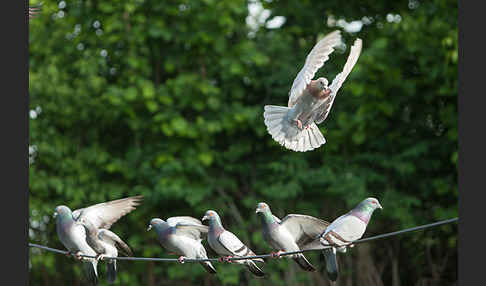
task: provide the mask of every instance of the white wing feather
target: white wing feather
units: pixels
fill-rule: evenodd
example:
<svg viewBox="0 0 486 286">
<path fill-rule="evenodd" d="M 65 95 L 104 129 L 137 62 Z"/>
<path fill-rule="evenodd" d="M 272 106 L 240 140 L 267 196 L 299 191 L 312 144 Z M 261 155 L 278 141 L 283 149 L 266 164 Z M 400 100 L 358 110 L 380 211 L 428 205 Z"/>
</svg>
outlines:
<svg viewBox="0 0 486 286">
<path fill-rule="evenodd" d="M 143 197 L 141 196 L 135 196 L 101 203 L 84 208 L 73 211 L 73 217 L 76 221 L 82 216 L 87 220 L 94 224 L 96 228 L 100 228 L 109 229 L 113 223 L 114 223 L 123 216 L 129 213 L 134 210 L 140 203 Z"/>
<path fill-rule="evenodd" d="M 327 117 L 330 111 L 335 98 L 338 91 L 347 77 L 350 73 L 357 61 L 360 55 L 362 48 L 362 40 L 358 38 L 355 41 L 351 49 L 350 53 L 346 62 L 343 68 L 343 71 L 336 76 L 329 87 L 332 92 L 330 96 L 331 99 L 329 104 L 325 103 L 322 106 L 323 109 L 321 115 L 314 121 L 318 124 L 322 123 Z"/>
<path fill-rule="evenodd" d="M 304 90 L 310 82 L 319 68 L 321 68 L 328 59 L 330 54 L 334 51 L 334 47 L 341 43 L 341 35 L 339 30 L 337 30 L 327 35 L 317 43 L 311 51 L 306 58 L 305 64 L 296 77 L 293 82 L 291 89 L 289 93 L 290 94 L 288 104 L 289 108 L 293 106 L 301 95 Z"/>
</svg>

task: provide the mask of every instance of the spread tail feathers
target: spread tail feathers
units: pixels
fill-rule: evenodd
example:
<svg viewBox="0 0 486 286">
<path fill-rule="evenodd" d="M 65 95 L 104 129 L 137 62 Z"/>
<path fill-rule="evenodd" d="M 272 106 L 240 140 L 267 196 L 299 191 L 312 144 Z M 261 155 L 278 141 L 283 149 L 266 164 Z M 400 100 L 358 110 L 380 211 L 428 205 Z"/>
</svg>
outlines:
<svg viewBox="0 0 486 286">
<path fill-rule="evenodd" d="M 110 284 L 112 284 L 114 283 L 116 279 L 117 269 L 116 264 L 116 260 L 112 260 L 114 261 L 109 261 L 107 264 L 107 279 Z"/>
<path fill-rule="evenodd" d="M 288 120 L 287 115 L 290 108 L 286 107 L 270 105 L 266 105 L 264 108 L 264 120 L 267 130 L 274 140 L 286 148 L 294 151 L 303 152 L 312 150 L 326 143 L 326 140 L 315 123 L 310 124 L 309 127 L 301 130 L 294 124 Z"/>
<path fill-rule="evenodd" d="M 217 273 L 215 268 L 214 267 L 211 263 L 212 262 L 206 261 L 202 262 L 199 263 L 204 267 L 207 272 L 213 274 Z"/>
<path fill-rule="evenodd" d="M 87 262 L 83 262 L 83 269 L 85 273 L 86 278 L 90 285 L 96 286 L 98 284 L 97 265 L 97 261 L 85 261 Z"/>
<path fill-rule="evenodd" d="M 264 277 L 265 275 L 265 273 L 251 260 L 247 260 L 245 264 L 250 271 L 251 272 L 256 276 L 259 277 Z"/>
<path fill-rule="evenodd" d="M 338 277 L 338 266 L 335 248 L 332 248 L 328 249 L 322 250 L 326 261 L 326 269 L 328 276 L 331 281 L 336 281 Z"/>
<path fill-rule="evenodd" d="M 308 271 L 316 271 L 315 267 L 308 261 L 304 255 L 300 254 L 299 254 L 294 257 L 293 258 L 293 259 L 303 270 Z"/>
</svg>

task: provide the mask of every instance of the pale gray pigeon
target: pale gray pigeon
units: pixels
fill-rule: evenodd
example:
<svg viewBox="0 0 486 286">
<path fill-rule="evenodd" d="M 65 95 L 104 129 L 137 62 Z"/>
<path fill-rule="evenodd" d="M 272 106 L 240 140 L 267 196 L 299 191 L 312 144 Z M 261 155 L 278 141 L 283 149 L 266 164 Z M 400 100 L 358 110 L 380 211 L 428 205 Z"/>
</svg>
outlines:
<svg viewBox="0 0 486 286">
<path fill-rule="evenodd" d="M 68 250 L 70 255 L 75 255 L 78 259 L 83 261 L 83 268 L 88 282 L 92 285 L 98 285 L 97 260 L 93 258 L 80 257 L 81 254 L 85 255 L 96 256 L 96 252 L 89 246 L 86 240 L 86 233 L 85 228 L 74 219 L 71 210 L 66 206 L 57 206 L 54 215 L 56 219 L 56 226 L 57 234 L 61 242 Z"/>
<path fill-rule="evenodd" d="M 352 246 L 352 242 L 356 241 L 362 237 L 373 213 L 375 209 L 379 208 L 382 209 L 382 207 L 376 198 L 367 198 L 350 211 L 334 220 L 320 236 L 320 244 L 324 246 L 330 246 L 328 245 L 338 246 L 323 251 L 326 261 L 326 270 L 331 281 L 336 281 L 338 276 L 338 267 L 336 254 L 336 250 L 342 252 L 346 252 L 346 246 Z"/>
<path fill-rule="evenodd" d="M 222 260 L 229 262 L 233 262 L 243 264 L 257 277 L 264 277 L 265 273 L 257 266 L 255 262 L 259 262 L 264 263 L 264 260 L 260 258 L 240 260 L 229 260 L 229 258 L 236 257 L 255 256 L 254 252 L 241 242 L 239 238 L 232 233 L 223 228 L 219 215 L 214 210 L 208 210 L 202 219 L 202 221 L 209 220 L 208 242 L 210 246 L 218 255 L 222 256 Z"/>
<path fill-rule="evenodd" d="M 109 229 L 111 225 L 124 215 L 134 210 L 142 198 L 142 196 L 135 196 L 94 205 L 86 208 L 78 209 L 73 211 L 68 207 L 63 205 L 57 206 L 54 215 L 56 219 L 56 228 L 58 236 L 63 245 L 67 248 L 70 254 L 74 254 L 77 258 L 83 261 L 85 273 L 89 282 L 94 285 L 98 284 L 97 265 L 97 260 L 93 258 L 81 258 L 80 255 L 97 256 L 96 251 L 88 245 L 85 227 L 79 221 L 80 217 L 90 222 L 97 228 Z"/>
<path fill-rule="evenodd" d="M 281 220 L 274 216 L 266 203 L 262 202 L 257 204 L 256 213 L 260 214 L 262 221 L 262 232 L 264 240 L 273 248 L 279 252 L 271 254 L 275 257 L 279 257 L 281 252 L 289 252 L 298 251 L 305 247 L 316 239 L 325 229 L 330 223 L 311 216 L 296 214 L 290 214 L 286 216 Z M 289 256 L 305 271 L 316 271 L 315 267 L 310 263 L 302 253 Z"/>
<path fill-rule="evenodd" d="M 336 94 L 358 60 L 362 47 L 362 39 L 356 39 L 345 64 L 342 72 L 335 77 L 330 86 L 328 86 L 328 79 L 321 77 L 316 80 L 312 80 L 317 70 L 323 66 L 336 46 L 341 43 L 341 38 L 340 31 L 338 30 L 327 35 L 316 44 L 307 57 L 303 67 L 294 80 L 289 95 L 288 107 L 269 105 L 264 106 L 264 121 L 268 131 L 274 140 L 286 148 L 294 151 L 305 152 L 317 148 L 326 142 L 324 137 L 317 126 L 327 118 L 335 98 Z"/>
<path fill-rule="evenodd" d="M 132 256 L 132 252 L 128 245 L 117 235 L 111 231 L 106 229 L 99 229 L 95 227 L 93 223 L 92 223 L 84 217 L 81 217 L 77 220 L 86 228 L 86 238 L 87 242 L 91 247 L 97 254 L 97 260 L 102 259 L 105 257 L 118 257 L 118 249 L 124 256 Z M 117 267 L 117 261 L 110 259 L 107 263 L 107 279 L 110 284 L 114 283 L 116 279 Z"/>
<path fill-rule="evenodd" d="M 187 216 L 179 216 L 177 217 L 170 217 L 165 221 L 159 218 L 155 218 L 151 220 L 147 230 L 148 231 L 154 228 L 157 235 L 158 240 L 162 247 L 166 248 L 170 252 L 179 255 L 179 262 L 184 263 L 185 258 L 196 259 L 207 259 L 207 253 L 203 245 L 201 236 L 208 234 L 208 227 L 195 218 Z M 200 263 L 208 273 L 214 274 L 217 272 L 210 261 L 202 261 Z"/>
</svg>

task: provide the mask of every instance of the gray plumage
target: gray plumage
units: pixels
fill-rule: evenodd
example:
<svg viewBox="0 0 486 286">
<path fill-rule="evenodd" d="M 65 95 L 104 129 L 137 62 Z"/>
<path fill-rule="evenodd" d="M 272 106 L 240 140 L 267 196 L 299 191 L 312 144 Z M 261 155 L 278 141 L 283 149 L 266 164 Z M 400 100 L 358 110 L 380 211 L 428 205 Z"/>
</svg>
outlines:
<svg viewBox="0 0 486 286">
<path fill-rule="evenodd" d="M 315 241 L 319 234 L 323 232 L 330 223 L 311 216 L 295 214 L 289 214 L 281 220 L 272 214 L 271 210 L 266 203 L 261 202 L 257 206 L 256 212 L 260 215 L 262 222 L 262 234 L 265 241 L 275 250 L 286 252 L 298 251 L 306 248 Z M 310 263 L 302 253 L 289 256 L 305 271 L 316 271 L 315 267 Z"/>
<path fill-rule="evenodd" d="M 54 215 L 56 219 L 56 230 L 59 238 L 62 243 L 71 253 L 95 256 L 97 255 L 96 251 L 87 243 L 87 235 L 85 227 L 79 221 L 80 219 L 91 222 L 97 228 L 103 228 L 108 229 L 115 222 L 124 215 L 135 209 L 143 196 L 136 196 L 98 204 L 85 208 L 80 209 L 73 211 L 68 207 L 63 205 L 57 207 Z M 92 285 L 97 285 L 98 281 L 97 266 L 97 260 L 93 258 L 83 258 L 83 267 L 88 280 Z"/>
<path fill-rule="evenodd" d="M 294 80 L 289 95 L 288 107 L 269 105 L 264 106 L 264 121 L 268 131 L 274 140 L 286 148 L 294 151 L 305 152 L 317 148 L 326 142 L 324 137 L 317 126 L 327 118 L 335 98 L 336 94 L 357 61 L 361 52 L 362 44 L 361 39 L 356 39 L 352 47 L 346 63 L 342 72 L 338 74 L 329 87 L 327 79 L 322 77 L 312 81 L 312 79 L 319 68 L 321 68 L 328 59 L 330 54 L 334 51 L 334 47 L 341 43 L 341 38 L 340 31 L 334 31 L 326 36 L 316 44 L 307 57 L 304 66 Z"/>
<path fill-rule="evenodd" d="M 70 253 L 75 254 L 81 254 L 93 256 L 96 256 L 96 252 L 89 246 L 86 240 L 86 232 L 83 226 L 73 219 L 71 210 L 65 206 L 58 206 L 56 209 L 56 228 L 57 234 L 60 240 Z M 86 278 L 91 285 L 98 285 L 97 260 L 93 258 L 82 258 L 83 268 Z"/>
<path fill-rule="evenodd" d="M 178 217 L 170 217 L 165 221 L 159 218 L 155 218 L 151 220 L 147 231 L 154 229 L 157 235 L 160 245 L 170 252 L 180 255 L 179 261 L 182 262 L 184 258 L 197 259 L 207 259 L 207 253 L 202 243 L 202 236 L 208 234 L 208 227 L 204 225 L 196 218 L 185 216 L 180 216 Z M 208 261 L 202 261 L 200 263 L 208 273 L 215 274 L 216 271 L 213 265 Z"/>
<path fill-rule="evenodd" d="M 111 231 L 106 229 L 99 229 L 94 226 L 94 224 L 87 220 L 83 216 L 78 220 L 85 228 L 87 237 L 86 238 L 88 245 L 90 245 L 97 254 L 99 258 L 108 257 L 118 257 L 118 249 L 124 256 L 132 256 L 132 252 L 128 245 L 117 235 Z M 107 260 L 107 279 L 109 283 L 113 284 L 116 279 L 117 267 L 117 260 Z"/>
<path fill-rule="evenodd" d="M 336 281 L 338 276 L 338 266 L 336 254 L 336 251 L 346 252 L 346 247 L 362 237 L 373 213 L 375 209 L 379 208 L 382 209 L 382 207 L 376 198 L 367 198 L 350 211 L 334 220 L 320 236 L 319 242 L 323 246 L 327 246 L 331 245 L 335 247 L 324 249 L 323 251 L 326 261 L 326 270 L 331 281 Z"/>
<path fill-rule="evenodd" d="M 252 250 L 242 243 L 239 238 L 232 233 L 224 229 L 221 223 L 221 220 L 218 214 L 212 210 L 208 210 L 202 220 L 209 220 L 208 242 L 211 248 L 219 255 L 225 257 L 235 257 L 254 256 L 255 254 Z M 257 266 L 255 262 L 259 262 L 264 263 L 264 259 L 259 258 L 254 259 L 236 260 L 230 262 L 233 262 L 245 265 L 256 277 L 265 277 L 265 272 Z"/>
</svg>

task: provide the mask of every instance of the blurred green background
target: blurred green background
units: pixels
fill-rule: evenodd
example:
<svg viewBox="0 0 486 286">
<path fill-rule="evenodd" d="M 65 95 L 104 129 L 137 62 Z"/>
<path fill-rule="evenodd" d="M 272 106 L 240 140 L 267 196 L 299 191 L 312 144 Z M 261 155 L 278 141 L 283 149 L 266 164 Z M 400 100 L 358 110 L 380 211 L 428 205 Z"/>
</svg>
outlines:
<svg viewBox="0 0 486 286">
<path fill-rule="evenodd" d="M 257 202 L 266 201 L 278 217 L 291 213 L 307 214 L 331 221 L 368 196 L 377 197 L 385 208 L 373 215 L 364 237 L 458 216 L 457 160 L 458 156 L 457 107 L 458 14 L 456 0 L 371 1 L 309 0 L 283 1 L 204 0 L 198 1 L 121 0 L 85 0 L 57 1 L 45 0 L 42 14 L 29 22 L 29 88 L 30 92 L 29 185 L 29 241 L 64 249 L 57 237 L 51 216 L 56 205 L 65 204 L 74 209 L 101 202 L 139 194 L 146 196 L 143 204 L 111 227 L 133 248 L 135 256 L 172 257 L 157 244 L 154 232 L 145 231 L 151 218 L 187 215 L 201 218 L 207 209 L 219 211 L 225 227 L 235 233 L 258 254 L 272 251 L 262 239 L 259 220 L 254 212 Z M 363 38 L 363 51 L 355 67 L 341 89 L 328 119 L 320 127 L 328 142 L 315 151 L 299 153 L 284 149 L 267 134 L 263 119 L 264 104 L 286 105 L 292 81 L 304 63 L 306 55 L 320 38 L 335 29 L 342 30 L 345 43 L 316 75 L 332 79 L 342 68 L 355 37 Z M 359 245 L 338 257 L 341 269 L 338 285 L 457 285 L 457 225 L 453 224 Z M 322 255 L 316 252 L 306 255 L 320 270 L 312 274 L 301 271 L 294 262 L 286 259 L 268 261 L 264 267 L 268 279 L 253 279 L 243 267 L 216 263 L 217 275 L 209 277 L 199 264 L 119 261 L 119 285 L 329 285 Z M 30 248 L 29 271 L 31 285 L 82 285 L 81 266 L 71 258 Z M 106 285 L 105 264 L 99 266 L 101 285 Z M 210 255 L 215 256 L 204 241 Z"/>
</svg>

